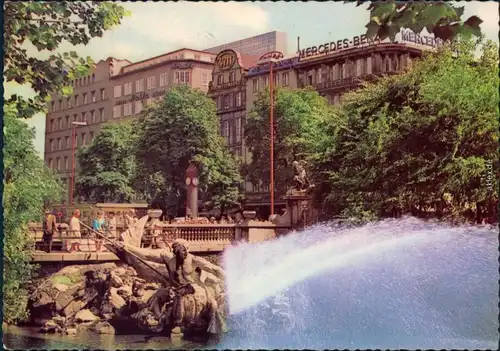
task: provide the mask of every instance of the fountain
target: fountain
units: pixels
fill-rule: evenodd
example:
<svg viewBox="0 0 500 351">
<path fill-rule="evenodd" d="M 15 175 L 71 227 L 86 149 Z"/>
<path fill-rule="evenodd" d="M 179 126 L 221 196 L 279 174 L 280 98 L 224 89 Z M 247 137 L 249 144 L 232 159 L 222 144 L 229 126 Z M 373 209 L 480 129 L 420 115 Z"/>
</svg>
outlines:
<svg viewBox="0 0 500 351">
<path fill-rule="evenodd" d="M 324 224 L 268 242 L 253 244 L 244 243 L 227 250 L 224 256 L 227 296 L 230 313 L 228 324 L 232 329 L 216 347 L 227 349 L 297 349 L 301 348 L 318 349 L 496 349 L 498 345 L 498 239 L 496 228 L 466 226 L 456 227 L 409 218 L 388 220 L 355 228 Z"/>
</svg>

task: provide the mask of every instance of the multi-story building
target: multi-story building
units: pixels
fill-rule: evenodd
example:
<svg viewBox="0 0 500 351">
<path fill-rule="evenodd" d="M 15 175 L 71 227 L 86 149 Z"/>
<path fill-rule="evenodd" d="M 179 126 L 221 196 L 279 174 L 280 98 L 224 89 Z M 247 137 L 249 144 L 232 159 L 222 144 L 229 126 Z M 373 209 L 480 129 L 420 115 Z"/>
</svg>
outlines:
<svg viewBox="0 0 500 351">
<path fill-rule="evenodd" d="M 227 50 L 233 50 L 241 54 L 245 54 L 259 57 L 268 52 L 277 51 L 287 54 L 287 33 L 276 31 L 266 33 L 233 42 L 214 47 L 204 50 L 205 51 L 217 54 L 222 51 Z"/>
<path fill-rule="evenodd" d="M 100 128 L 101 124 L 109 120 L 112 115 L 112 110 L 109 102 L 112 92 L 109 79 L 118 72 L 124 66 L 131 63 L 126 60 L 119 60 L 112 57 L 98 62 L 94 68 L 90 71 L 88 76 L 76 79 L 72 82 L 74 93 L 68 97 L 63 97 L 57 94 L 52 94 L 46 119 L 45 138 L 45 148 L 44 157 L 45 161 L 50 168 L 57 170 L 64 182 L 70 187 L 70 181 L 73 157 L 73 134 L 75 130 L 74 146 L 78 147 L 90 143 Z M 84 126 L 75 126 L 72 122 L 87 122 Z M 77 161 L 74 167 L 78 167 Z"/>
<path fill-rule="evenodd" d="M 210 79 L 214 65 L 215 55 L 210 53 L 183 48 L 163 55 L 128 65 L 122 68 L 119 74 L 112 77 L 111 81 L 112 89 L 111 102 L 113 119 L 128 118 L 136 116 L 142 112 L 143 107 L 161 99 L 169 88 L 183 84 L 200 89 L 204 92 L 208 91 Z"/>
<path fill-rule="evenodd" d="M 243 131 L 246 115 L 245 111 L 246 105 L 246 84 L 248 68 L 255 65 L 259 57 L 237 53 L 232 50 L 224 50 L 217 55 L 208 92 L 209 96 L 213 98 L 216 103 L 217 109 L 217 114 L 219 118 L 221 134 L 226 140 L 233 154 L 240 157 L 244 157 L 243 150 L 244 146 L 243 139 Z"/>
</svg>

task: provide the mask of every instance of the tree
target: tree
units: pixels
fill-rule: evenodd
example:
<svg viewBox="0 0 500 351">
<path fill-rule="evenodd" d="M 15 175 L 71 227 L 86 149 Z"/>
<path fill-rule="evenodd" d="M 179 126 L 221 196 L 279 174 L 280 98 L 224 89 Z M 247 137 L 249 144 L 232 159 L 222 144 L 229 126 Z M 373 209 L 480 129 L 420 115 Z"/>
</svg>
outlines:
<svg viewBox="0 0 500 351">
<path fill-rule="evenodd" d="M 212 206 L 220 207 L 223 212 L 225 207 L 239 204 L 241 180 L 238 162 L 230 153 L 219 131 L 219 124 L 214 102 L 202 92 L 186 86 L 180 86 L 169 90 L 162 101 L 146 111 L 145 116 L 140 125 L 137 152 L 138 167 L 140 171 L 137 186 L 152 204 L 163 209 L 165 213 L 176 216 L 185 214 L 185 173 L 190 161 L 193 161 L 200 171 L 200 190 L 205 201 L 210 201 Z"/>
<path fill-rule="evenodd" d="M 472 16 L 463 22 L 462 17 L 464 10 L 464 6 L 454 6 L 451 2 L 441 1 L 427 1 L 423 2 L 411 1 L 397 1 L 391 0 L 377 2 L 357 1 L 357 6 L 369 3 L 368 9 L 370 12 L 370 21 L 366 26 L 367 30 L 366 34 L 370 39 L 376 36 L 381 39 L 390 38 L 393 42 L 396 34 L 403 28 L 411 29 L 415 33 L 421 33 L 424 28 L 430 33 L 445 41 L 456 37 L 460 34 L 471 35 L 481 37 L 481 32 L 480 25 L 483 21 L 478 16 Z"/>
<path fill-rule="evenodd" d="M 326 137 L 323 127 L 326 119 L 332 114 L 333 110 L 326 100 L 315 91 L 309 88 L 296 90 L 277 88 L 275 92 L 274 109 L 275 138 L 274 142 L 275 166 L 274 170 L 276 189 L 278 193 L 284 194 L 288 187 L 292 185 L 293 175 L 292 162 L 296 160 L 309 161 L 314 154 L 318 144 L 322 143 Z M 252 162 L 246 168 L 250 180 L 255 184 L 261 181 L 265 184 L 269 184 L 270 174 L 269 167 L 270 163 L 269 106 L 269 90 L 259 93 L 252 110 L 248 116 L 245 129 L 245 137 L 246 143 L 252 155 Z"/>
<path fill-rule="evenodd" d="M 4 230 L 3 291 L 4 321 L 11 323 L 26 318 L 27 293 L 25 284 L 32 276 L 36 267 L 30 264 L 30 244 L 32 239 L 27 226 L 30 221 L 38 221 L 42 219 L 44 202 L 59 201 L 63 195 L 62 186 L 51 170 L 46 167 L 34 148 L 33 142 L 35 134 L 23 121 L 16 119 L 16 111 L 12 105 L 4 107 L 4 143 L 3 154 L 4 166 L 3 201 L 4 207 L 3 222 Z"/>
<path fill-rule="evenodd" d="M 400 76 L 388 77 L 357 91 L 345 95 L 343 103 L 344 125 L 339 136 L 325 146 L 324 158 L 320 164 L 329 180 L 330 192 L 325 204 L 341 203 L 337 210 L 349 210 L 355 208 L 377 215 L 389 215 L 393 212 L 456 217 L 470 217 L 475 214 L 479 222 L 486 216 L 494 219 L 497 194 L 490 189 L 496 188 L 496 177 L 492 175 L 491 187 L 486 186 L 485 178 L 491 170 L 488 165 L 498 164 L 498 55 L 496 45 L 490 42 L 481 45 L 482 55 L 477 61 L 473 56 L 478 44 L 468 40 L 460 40 L 434 54 L 429 54 L 406 73 Z M 330 129 L 339 128 L 331 122 Z"/>
<path fill-rule="evenodd" d="M 122 6 L 112 2 L 84 1 L 41 1 L 37 2 L 19 1 L 6 1 L 4 5 L 4 82 L 14 81 L 20 84 L 28 84 L 37 94 L 34 98 L 26 99 L 15 94 L 5 102 L 16 106 L 18 116 L 22 118 L 28 118 L 39 112 L 45 112 L 47 103 L 50 99 L 50 93 L 56 91 L 68 95 L 72 93 L 71 80 L 86 75 L 93 62 L 89 56 L 87 59 L 79 58 L 76 52 L 50 54 L 47 60 L 40 58 L 44 54 L 56 50 L 62 42 L 66 41 L 73 45 L 86 44 L 94 37 L 101 37 L 104 31 L 120 24 L 122 17 L 129 14 Z M 28 53 L 31 44 L 39 53 L 34 56 Z"/>
<path fill-rule="evenodd" d="M 88 201 L 103 202 L 128 202 L 135 198 L 135 192 L 133 184 L 136 174 L 135 148 L 137 142 L 136 123 L 129 121 L 123 121 L 124 122 L 110 123 L 106 124 L 97 135 L 89 146 L 81 148 L 78 154 L 78 161 L 80 166 L 79 173 L 76 183 L 76 193 Z"/>
</svg>

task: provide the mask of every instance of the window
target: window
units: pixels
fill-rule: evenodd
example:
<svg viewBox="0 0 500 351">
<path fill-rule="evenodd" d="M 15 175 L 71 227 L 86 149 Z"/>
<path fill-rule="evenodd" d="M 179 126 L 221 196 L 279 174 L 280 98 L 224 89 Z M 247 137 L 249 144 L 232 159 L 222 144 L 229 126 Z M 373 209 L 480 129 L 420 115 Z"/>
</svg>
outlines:
<svg viewBox="0 0 500 351">
<path fill-rule="evenodd" d="M 113 118 L 117 118 L 121 117 L 121 106 L 115 106 L 113 109 Z"/>
<path fill-rule="evenodd" d="M 80 95 L 75 95 L 74 99 L 75 101 L 75 106 L 79 106 L 80 101 L 79 96 Z"/>
<path fill-rule="evenodd" d="M 214 99 L 216 99 L 216 105 L 218 110 L 222 109 L 222 98 L 224 98 L 220 95 L 221 96 L 218 96 Z"/>
<path fill-rule="evenodd" d="M 174 80 L 175 84 L 189 84 L 190 79 L 190 72 L 188 71 L 178 71 L 180 72 L 175 72 Z"/>
<path fill-rule="evenodd" d="M 51 119 L 51 123 L 50 125 L 51 131 L 56 131 L 57 129 L 56 121 L 53 119 Z"/>
<path fill-rule="evenodd" d="M 230 97 L 227 93 L 227 95 L 224 95 L 224 109 L 229 109 L 230 105 Z"/>
<path fill-rule="evenodd" d="M 269 86 L 269 78 L 270 77 L 266 76 L 264 78 L 264 86 L 267 87 Z"/>
<path fill-rule="evenodd" d="M 104 110 L 102 107 L 100 110 L 99 108 L 100 122 L 105 122 L 106 118 L 105 117 Z"/>
<path fill-rule="evenodd" d="M 70 138 L 71 137 L 67 136 L 65 138 L 65 146 L 66 148 L 70 148 Z"/>
<path fill-rule="evenodd" d="M 233 72 L 229 72 L 229 83 L 233 82 L 235 79 L 235 73 Z"/>
<path fill-rule="evenodd" d="M 69 160 L 67 156 L 65 157 L 64 158 L 65 170 L 69 170 Z"/>
<path fill-rule="evenodd" d="M 146 105 L 148 106 L 152 104 L 153 103 L 153 99 L 152 98 L 148 98 L 146 101 Z"/>
<path fill-rule="evenodd" d="M 51 103 L 51 112 L 55 112 L 55 103 L 53 100 Z"/>
<path fill-rule="evenodd" d="M 61 98 L 59 101 L 59 109 L 61 109 L 62 111 L 63 107 L 63 101 Z"/>
<path fill-rule="evenodd" d="M 92 82 L 96 81 L 95 80 L 95 74 L 92 74 L 91 79 L 92 77 Z"/>
<path fill-rule="evenodd" d="M 242 151 L 241 147 L 236 147 L 234 150 L 234 155 L 239 156 L 237 157 L 242 157 Z"/>
<path fill-rule="evenodd" d="M 152 76 L 147 78 L 147 89 L 150 90 L 155 88 L 156 86 L 156 76 Z"/>
<path fill-rule="evenodd" d="M 274 76 L 273 74 L 273 83 L 275 86 L 279 85 L 279 74 L 275 74 Z"/>
<path fill-rule="evenodd" d="M 142 101 L 136 101 L 135 103 L 134 112 L 135 114 L 139 114 L 142 110 Z"/>
<path fill-rule="evenodd" d="M 78 119 L 77 114 L 74 114 L 73 117 L 73 122 L 78 121 Z"/>
<path fill-rule="evenodd" d="M 130 103 L 126 103 L 124 106 L 124 108 L 123 115 L 126 116 L 130 116 L 132 113 L 132 104 Z"/>
<path fill-rule="evenodd" d="M 55 151 L 54 148 L 54 139 L 50 139 L 49 142 L 49 147 L 50 151 Z"/>
<path fill-rule="evenodd" d="M 58 138 L 57 141 L 57 150 L 62 150 L 62 142 L 61 138 Z"/>
<path fill-rule="evenodd" d="M 88 125 L 87 116 L 87 112 L 83 112 L 82 114 L 82 118 L 81 121 L 86 122 Z"/>
<path fill-rule="evenodd" d="M 258 78 L 254 79 L 253 80 L 253 91 L 254 93 L 258 92 L 259 88 L 259 84 L 257 83 L 259 83 Z"/>
<path fill-rule="evenodd" d="M 162 87 L 167 85 L 168 76 L 167 73 L 164 73 L 160 74 L 160 77 L 159 86 Z"/>
<path fill-rule="evenodd" d="M 119 85 L 114 87 L 114 97 L 116 98 L 121 97 L 122 92 L 122 88 L 121 85 Z"/>
<path fill-rule="evenodd" d="M 105 100 L 106 96 L 104 87 L 103 89 L 100 89 L 100 98 L 101 100 Z"/>
<path fill-rule="evenodd" d="M 91 99 L 92 103 L 96 102 L 96 91 L 91 91 Z"/>
<path fill-rule="evenodd" d="M 94 138 L 94 132 L 90 132 L 89 137 L 90 135 L 90 141 L 92 144 L 92 142 Z"/>
<path fill-rule="evenodd" d="M 82 133 L 81 135 L 82 145 L 85 146 L 86 144 L 86 133 Z"/>
<path fill-rule="evenodd" d="M 242 94 L 243 93 L 239 92 L 235 94 L 235 103 L 236 107 L 240 107 L 242 103 Z"/>
<path fill-rule="evenodd" d="M 60 163 L 60 159 L 59 156 L 56 160 L 56 169 L 59 170 L 60 170 L 60 165 L 61 167 Z"/>
<path fill-rule="evenodd" d="M 72 108 L 71 98 L 69 96 L 67 99 L 67 106 L 68 108 Z"/>
<path fill-rule="evenodd" d="M 132 82 L 128 82 L 124 84 L 124 94 L 123 94 L 124 96 L 132 94 Z"/>
<path fill-rule="evenodd" d="M 202 74 L 201 85 L 206 86 L 209 84 L 208 77 L 208 73 L 206 72 L 202 72 Z"/>
<path fill-rule="evenodd" d="M 229 121 L 224 121 L 223 124 L 223 135 L 226 139 L 227 142 L 229 138 Z"/>
<path fill-rule="evenodd" d="M 92 125 L 94 123 L 96 123 L 96 117 L 95 110 L 91 110 L 93 111 L 90 111 L 91 121 Z"/>
<path fill-rule="evenodd" d="M 237 118 L 235 121 L 235 130 L 236 128 L 235 134 L 236 142 L 239 143 L 241 142 L 241 118 Z M 241 155 L 242 154 L 238 155 L 241 156 Z M 241 150 L 240 151 L 241 153 Z"/>
<path fill-rule="evenodd" d="M 83 104 L 87 104 L 88 102 L 88 98 L 87 93 L 84 93 L 83 96 Z"/>
<path fill-rule="evenodd" d="M 217 83 L 218 85 L 222 85 L 224 81 L 223 79 L 223 75 L 221 74 L 217 76 Z"/>
<path fill-rule="evenodd" d="M 49 158 L 48 162 L 48 166 L 49 168 L 53 168 L 53 159 Z"/>
<path fill-rule="evenodd" d="M 69 116 L 65 116 L 65 127 L 68 128 L 70 127 L 70 118 Z"/>
</svg>

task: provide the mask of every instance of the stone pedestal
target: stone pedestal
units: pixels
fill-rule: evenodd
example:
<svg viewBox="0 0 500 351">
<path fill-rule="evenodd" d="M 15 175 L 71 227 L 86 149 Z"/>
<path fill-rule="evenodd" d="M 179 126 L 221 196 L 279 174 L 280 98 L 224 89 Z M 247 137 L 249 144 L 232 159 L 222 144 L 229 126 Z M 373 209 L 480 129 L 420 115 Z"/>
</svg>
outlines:
<svg viewBox="0 0 500 351">
<path fill-rule="evenodd" d="M 283 215 L 274 217 L 272 222 L 279 226 L 287 226 L 293 229 L 299 229 L 310 225 L 316 222 L 316 211 L 313 206 L 313 197 L 306 191 L 290 190 L 285 197 L 286 203 L 286 211 Z"/>
</svg>

